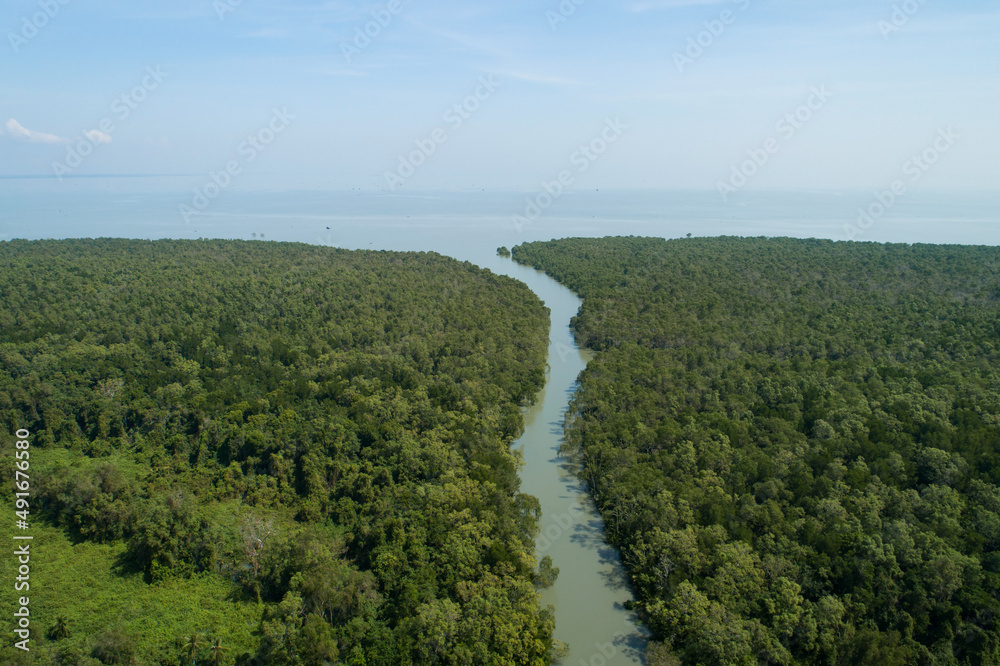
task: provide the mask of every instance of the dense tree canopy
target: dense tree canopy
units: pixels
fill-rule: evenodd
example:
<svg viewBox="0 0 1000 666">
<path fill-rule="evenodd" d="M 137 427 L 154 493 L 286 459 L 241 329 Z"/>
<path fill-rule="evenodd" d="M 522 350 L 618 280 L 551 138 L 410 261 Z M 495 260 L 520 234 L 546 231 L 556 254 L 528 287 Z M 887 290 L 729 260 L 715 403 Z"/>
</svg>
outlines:
<svg viewBox="0 0 1000 666">
<path fill-rule="evenodd" d="M 9 432 L 26 427 L 33 434 L 34 522 L 62 531 L 90 557 L 117 552 L 120 576 L 137 578 L 157 600 L 186 579 L 209 590 L 232 585 L 221 601 L 204 596 L 197 612 L 221 616 L 218 606 L 241 603 L 258 608 L 256 623 L 223 640 L 192 618 L 181 636 L 127 629 L 137 611 L 122 600 L 91 617 L 73 613 L 83 595 L 100 593 L 80 580 L 74 590 L 43 586 L 35 595 L 40 632 L 53 626 L 33 656 L 65 663 L 191 663 L 191 658 L 232 663 L 305 664 L 548 664 L 553 618 L 539 607 L 532 537 L 539 503 L 519 492 L 518 461 L 509 444 L 522 431 L 521 407 L 542 386 L 549 319 L 541 302 L 523 284 L 435 254 L 354 252 L 292 244 L 203 241 L 80 240 L 0 243 L 0 420 Z M 150 622 L 174 610 L 143 608 Z M 7 478 L 13 478 L 11 450 L 2 451 Z"/>
<path fill-rule="evenodd" d="M 601 351 L 585 372 L 565 424 L 569 445 L 581 455 L 585 475 L 605 520 L 608 540 L 620 549 L 638 596 L 638 608 L 660 642 L 652 651 L 670 661 L 669 649 L 687 664 L 998 664 L 1000 655 L 1000 249 L 983 247 L 866 244 L 784 239 L 682 239 L 607 238 L 530 243 L 513 249 L 515 260 L 545 271 L 585 298 L 574 324 L 579 342 Z"/>
</svg>

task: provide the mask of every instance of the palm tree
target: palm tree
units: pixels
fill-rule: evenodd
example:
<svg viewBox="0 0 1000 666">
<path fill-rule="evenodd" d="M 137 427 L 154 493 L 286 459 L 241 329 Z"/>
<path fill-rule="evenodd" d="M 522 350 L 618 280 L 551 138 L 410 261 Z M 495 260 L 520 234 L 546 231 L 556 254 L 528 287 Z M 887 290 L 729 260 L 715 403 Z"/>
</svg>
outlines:
<svg viewBox="0 0 1000 666">
<path fill-rule="evenodd" d="M 213 643 L 209 648 L 212 654 L 214 660 L 215 666 L 220 666 L 222 655 L 229 649 L 222 647 L 221 639 L 217 637 L 214 639 Z"/>
<path fill-rule="evenodd" d="M 206 643 L 202 634 L 192 634 L 184 638 L 183 647 L 191 664 L 195 664 L 199 646 L 206 645 Z"/>
<path fill-rule="evenodd" d="M 60 640 L 64 638 L 68 638 L 71 635 L 69 629 L 69 621 L 66 617 L 59 615 L 61 616 L 57 616 L 55 624 L 49 629 L 48 635 L 51 640 Z"/>
</svg>

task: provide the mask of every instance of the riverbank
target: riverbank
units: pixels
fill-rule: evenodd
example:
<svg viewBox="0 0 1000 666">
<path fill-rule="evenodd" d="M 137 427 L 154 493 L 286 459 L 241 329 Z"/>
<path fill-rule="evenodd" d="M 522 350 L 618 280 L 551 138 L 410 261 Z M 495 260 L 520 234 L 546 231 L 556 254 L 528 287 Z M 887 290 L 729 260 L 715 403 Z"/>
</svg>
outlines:
<svg viewBox="0 0 1000 666">
<path fill-rule="evenodd" d="M 538 498 L 543 511 L 536 546 L 538 559 L 549 555 L 560 572 L 556 584 L 542 591 L 542 603 L 556 607 L 556 639 L 568 645 L 570 653 L 561 663 L 585 666 L 643 664 L 646 641 L 643 631 L 625 605 L 632 597 L 617 551 L 605 543 L 603 523 L 584 485 L 576 475 L 573 464 L 558 453 L 563 437 L 562 423 L 569 402 L 575 391 L 578 377 L 592 357 L 592 353 L 577 347 L 568 326 L 582 303 L 575 294 L 542 273 L 510 262 L 502 262 L 488 267 L 526 283 L 550 308 L 551 324 L 546 385 L 525 413 L 525 432 L 513 445 L 522 452 L 525 465 L 521 468 L 522 491 Z"/>
</svg>

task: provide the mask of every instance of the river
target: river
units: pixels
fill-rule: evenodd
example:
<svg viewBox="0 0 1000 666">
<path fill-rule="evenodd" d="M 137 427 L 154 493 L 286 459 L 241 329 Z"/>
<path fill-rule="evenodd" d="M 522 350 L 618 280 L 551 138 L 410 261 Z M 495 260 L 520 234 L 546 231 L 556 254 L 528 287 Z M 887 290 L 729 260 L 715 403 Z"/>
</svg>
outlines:
<svg viewBox="0 0 1000 666">
<path fill-rule="evenodd" d="M 559 454 L 563 418 L 579 376 L 593 355 L 577 347 L 568 326 L 582 303 L 575 294 L 541 272 L 510 262 L 491 262 L 490 269 L 526 283 L 551 310 L 551 326 L 546 384 L 525 414 L 525 432 L 513 445 L 522 451 L 525 464 L 521 471 L 522 491 L 538 498 L 542 509 L 539 534 L 536 543 L 538 558 L 549 555 L 560 572 L 555 585 L 542 591 L 542 603 L 556 607 L 556 638 L 569 646 L 570 655 L 561 662 L 569 666 L 593 666 L 644 663 L 645 638 L 632 613 L 623 606 L 632 596 L 616 550 L 604 542 L 603 523 L 584 485 L 574 473 L 573 465 Z"/>
<path fill-rule="evenodd" d="M 616 552 L 603 542 L 603 526 L 584 487 L 558 452 L 564 411 L 590 355 L 576 347 L 567 325 L 581 303 L 574 294 L 540 272 L 495 256 L 496 246 L 570 236 L 639 235 L 677 238 L 693 231 L 701 235 L 780 236 L 844 239 L 844 224 L 855 221 L 857 206 L 869 201 L 871 193 L 748 193 L 723 205 L 715 192 L 567 192 L 546 214 L 523 229 L 512 225 L 510 214 L 524 209 L 523 192 L 417 192 L 394 195 L 302 189 L 297 177 L 283 190 L 270 175 L 260 175 L 263 185 L 255 187 L 249 175 L 192 221 L 181 217 L 177 204 L 190 202 L 190 186 L 203 182 L 203 177 L 56 179 L 0 179 L 4 212 L 0 219 L 0 238 L 126 237 L 131 238 L 234 238 L 305 242 L 353 249 L 435 251 L 525 282 L 552 310 L 548 382 L 526 414 L 526 432 L 514 445 L 523 452 L 522 491 L 538 497 L 543 511 L 537 553 L 551 556 L 561 575 L 554 586 L 542 592 L 542 602 L 556 607 L 556 638 L 572 648 L 566 666 L 594 666 L 642 663 L 645 638 L 623 605 L 630 595 Z M 1000 244 L 997 194 L 913 194 L 865 234 L 863 240 Z"/>
</svg>

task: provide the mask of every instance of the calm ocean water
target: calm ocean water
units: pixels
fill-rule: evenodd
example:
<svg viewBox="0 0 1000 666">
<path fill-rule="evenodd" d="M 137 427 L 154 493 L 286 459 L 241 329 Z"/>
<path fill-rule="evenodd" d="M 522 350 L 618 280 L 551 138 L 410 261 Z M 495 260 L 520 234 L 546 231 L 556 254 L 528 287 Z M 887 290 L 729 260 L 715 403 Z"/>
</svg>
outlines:
<svg viewBox="0 0 1000 666">
<path fill-rule="evenodd" d="M 296 189 L 297 182 L 245 177 L 211 199 L 196 200 L 195 187 L 204 192 L 207 178 L 187 176 L 142 178 L 0 179 L 0 240 L 79 237 L 186 238 L 207 237 L 307 242 L 356 249 L 430 250 L 486 265 L 497 246 L 574 236 L 636 235 L 665 237 L 730 235 L 809 237 L 915 243 L 920 242 L 1000 245 L 1000 193 L 908 193 L 878 216 L 858 226 L 859 208 L 880 211 L 874 192 L 744 192 L 724 203 L 716 191 L 579 191 L 566 193 L 550 201 L 542 194 L 538 211 L 529 210 L 527 200 L 538 200 L 540 191 L 420 192 L 383 193 Z M 520 214 L 520 227 L 512 219 Z"/>
</svg>

